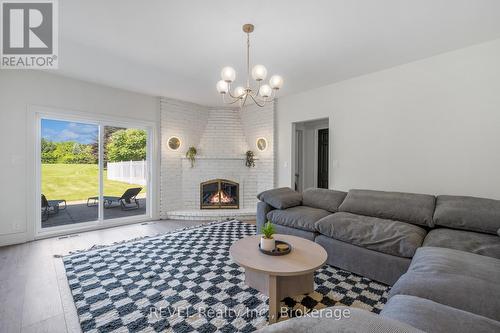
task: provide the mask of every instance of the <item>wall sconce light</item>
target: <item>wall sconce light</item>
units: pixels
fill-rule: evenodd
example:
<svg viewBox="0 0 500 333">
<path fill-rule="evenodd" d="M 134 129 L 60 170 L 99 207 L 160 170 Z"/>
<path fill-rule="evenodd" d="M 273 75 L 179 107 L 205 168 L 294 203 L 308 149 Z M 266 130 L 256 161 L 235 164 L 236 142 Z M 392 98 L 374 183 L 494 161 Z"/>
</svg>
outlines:
<svg viewBox="0 0 500 333">
<path fill-rule="evenodd" d="M 258 138 L 256 142 L 256 146 L 259 151 L 265 151 L 267 148 L 268 144 L 266 139 L 262 137 L 260 138 Z"/>
<path fill-rule="evenodd" d="M 179 149 L 181 145 L 181 141 L 178 137 L 174 136 L 173 136 L 169 138 L 167 144 L 170 149 L 175 151 Z"/>
</svg>

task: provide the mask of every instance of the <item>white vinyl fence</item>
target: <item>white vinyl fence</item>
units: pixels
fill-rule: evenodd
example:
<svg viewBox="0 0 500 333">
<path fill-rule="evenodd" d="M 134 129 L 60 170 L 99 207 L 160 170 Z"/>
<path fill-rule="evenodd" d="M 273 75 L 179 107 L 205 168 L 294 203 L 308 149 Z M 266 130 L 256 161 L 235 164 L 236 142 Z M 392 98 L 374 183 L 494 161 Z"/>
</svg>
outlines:
<svg viewBox="0 0 500 333">
<path fill-rule="evenodd" d="M 133 161 L 111 162 L 107 162 L 107 179 L 112 180 L 129 183 L 130 184 L 147 185 L 147 162 L 144 160 L 140 161 Z"/>
</svg>

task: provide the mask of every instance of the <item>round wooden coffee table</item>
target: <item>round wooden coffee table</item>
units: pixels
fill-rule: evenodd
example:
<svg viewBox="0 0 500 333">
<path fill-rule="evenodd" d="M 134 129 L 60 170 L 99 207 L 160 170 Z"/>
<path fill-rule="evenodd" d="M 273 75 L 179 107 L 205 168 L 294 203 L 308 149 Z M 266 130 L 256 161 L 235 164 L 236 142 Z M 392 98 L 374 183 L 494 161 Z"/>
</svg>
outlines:
<svg viewBox="0 0 500 333">
<path fill-rule="evenodd" d="M 230 255 L 233 260 L 245 269 L 245 284 L 258 290 L 269 297 L 269 323 L 273 323 L 277 321 L 279 313 L 280 301 L 286 297 L 312 292 L 314 289 L 314 272 L 326 262 L 327 254 L 323 247 L 311 241 L 299 237 L 288 235 L 277 234 L 273 236 L 277 240 L 285 241 L 292 245 L 292 250 L 289 254 L 282 256 L 271 256 L 261 253 L 258 247 L 261 235 L 249 236 L 235 242 L 230 248 Z"/>
</svg>

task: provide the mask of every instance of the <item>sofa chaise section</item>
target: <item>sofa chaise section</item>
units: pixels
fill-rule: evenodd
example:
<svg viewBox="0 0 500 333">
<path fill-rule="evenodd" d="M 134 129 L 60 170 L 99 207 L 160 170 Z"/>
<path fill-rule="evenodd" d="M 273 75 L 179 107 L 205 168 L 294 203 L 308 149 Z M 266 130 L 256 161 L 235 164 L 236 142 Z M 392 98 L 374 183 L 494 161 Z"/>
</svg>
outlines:
<svg viewBox="0 0 500 333">
<path fill-rule="evenodd" d="M 467 252 L 444 248 L 432 247 L 423 247 L 418 249 L 407 272 L 395 283 L 390 292 L 389 297 L 391 298 L 395 295 L 409 295 L 427 299 L 458 309 L 496 320 L 500 322 L 500 260 Z"/>
<path fill-rule="evenodd" d="M 455 333 L 466 332 L 485 333 L 500 332 L 500 322 L 485 317 L 461 310 L 425 299 L 413 296 L 401 295 L 397 295 L 389 299 L 389 300 L 384 306 L 380 316 L 405 323 L 428 333 Z"/>
</svg>

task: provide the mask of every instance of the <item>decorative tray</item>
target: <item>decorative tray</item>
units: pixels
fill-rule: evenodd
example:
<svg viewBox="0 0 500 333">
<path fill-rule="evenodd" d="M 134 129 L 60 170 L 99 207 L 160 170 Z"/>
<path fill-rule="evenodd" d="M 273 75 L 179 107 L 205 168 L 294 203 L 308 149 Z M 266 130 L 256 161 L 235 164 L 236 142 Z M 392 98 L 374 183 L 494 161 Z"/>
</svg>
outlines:
<svg viewBox="0 0 500 333">
<path fill-rule="evenodd" d="M 274 256 L 280 256 L 285 255 L 291 252 L 292 248 L 292 246 L 288 243 L 283 241 L 277 240 L 275 242 L 275 249 L 271 251 L 268 251 L 261 249 L 260 244 L 260 242 L 258 246 L 259 246 L 260 253 L 261 252 L 267 255 Z M 278 250 L 278 245 L 285 245 L 289 247 L 285 250 Z"/>
</svg>

